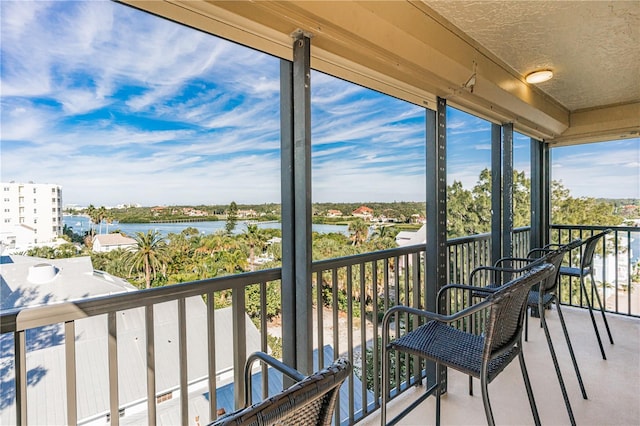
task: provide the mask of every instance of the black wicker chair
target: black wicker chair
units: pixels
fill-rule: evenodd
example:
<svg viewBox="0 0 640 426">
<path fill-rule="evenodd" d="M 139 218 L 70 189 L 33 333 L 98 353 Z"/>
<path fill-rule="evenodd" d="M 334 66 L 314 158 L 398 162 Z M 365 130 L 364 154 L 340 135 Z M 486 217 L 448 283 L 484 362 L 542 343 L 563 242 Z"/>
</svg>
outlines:
<svg viewBox="0 0 640 426">
<path fill-rule="evenodd" d="M 546 309 L 555 303 L 565 338 L 583 398 L 587 400 L 587 395 L 566 326 L 560 304 L 557 299 L 556 293 L 559 281 L 559 270 L 566 253 L 580 245 L 582 241 L 578 239 L 564 245 L 554 245 L 554 249 L 549 246 L 544 248 L 534 249 L 529 252 L 527 258 L 503 258 L 497 261 L 494 267 L 480 267 L 473 271 L 471 284 L 473 284 L 473 277 L 477 277 L 478 272 L 489 271 L 494 274 L 524 270 L 529 265 L 535 264 L 542 259 L 555 267 L 555 272 L 549 276 L 538 285 L 534 286 L 529 293 L 527 304 L 529 309 L 535 309 L 540 315 L 540 326 L 543 328 L 558 380 L 571 424 L 575 425 L 575 419 L 566 389 L 548 327 L 545 316 Z M 527 340 L 528 330 L 528 316 L 525 316 L 525 341 Z M 518 269 L 501 267 L 506 264 L 513 266 L 518 266 Z"/>
<path fill-rule="evenodd" d="M 590 276 L 592 287 L 596 287 L 596 282 L 594 276 L 593 259 L 597 245 L 604 236 L 612 231 L 610 228 L 600 233 L 594 235 L 584 241 L 584 248 L 582 252 L 580 264 L 580 268 L 572 267 L 561 267 L 558 274 L 572 277 L 579 278 L 580 282 L 581 290 L 584 294 L 591 319 L 603 360 L 607 359 L 600 335 L 593 312 L 593 305 L 586 287 L 585 281 L 585 277 Z M 610 343 L 615 344 L 605 315 L 605 310 L 597 290 L 597 289 L 591 293 L 594 294 L 600 310 Z"/>
<path fill-rule="evenodd" d="M 245 369 L 246 390 L 245 395 L 245 408 L 236 411 L 213 422 L 209 426 L 230 426 L 235 425 L 254 426 L 287 425 L 297 424 L 331 426 L 333 418 L 333 414 L 341 385 L 351 372 L 352 366 L 346 358 L 340 358 L 327 368 L 306 377 L 296 370 L 289 367 L 277 360 L 262 352 L 256 352 L 248 358 Z M 251 383 L 252 365 L 257 360 L 264 362 L 298 382 L 287 389 L 273 396 L 251 406 Z"/>
<path fill-rule="evenodd" d="M 555 270 L 552 265 L 541 262 L 517 278 L 495 289 L 485 289 L 459 284 L 450 284 L 440 290 L 437 301 L 440 301 L 449 291 L 456 290 L 470 292 L 484 291 L 487 295 L 477 303 L 451 315 L 443 315 L 404 306 L 395 306 L 387 311 L 383 319 L 383 329 L 382 382 L 383 388 L 381 412 L 381 423 L 386 425 L 386 403 L 389 393 L 389 350 L 395 350 L 435 361 L 437 370 L 441 366 L 452 368 L 480 379 L 484 406 L 487 422 L 491 426 L 495 425 L 488 394 L 488 384 L 514 359 L 518 357 L 535 424 L 539 425 L 540 421 L 522 352 L 522 331 L 528 293 L 532 286 L 547 278 Z M 390 320 L 401 312 L 428 319 L 428 322 L 390 342 L 389 337 Z M 449 323 L 472 316 L 476 313 L 486 310 L 484 333 L 480 335 L 454 328 Z M 433 389 L 436 395 L 436 424 L 440 425 L 440 390 L 438 382 Z"/>
</svg>

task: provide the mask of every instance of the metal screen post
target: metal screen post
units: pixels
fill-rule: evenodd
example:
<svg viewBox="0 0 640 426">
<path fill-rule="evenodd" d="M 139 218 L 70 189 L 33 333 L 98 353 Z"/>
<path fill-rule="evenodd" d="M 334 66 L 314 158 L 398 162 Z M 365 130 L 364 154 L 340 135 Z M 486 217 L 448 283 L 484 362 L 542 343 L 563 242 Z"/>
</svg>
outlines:
<svg viewBox="0 0 640 426">
<path fill-rule="evenodd" d="M 311 247 L 311 156 L 310 57 L 310 37 L 300 31 L 293 34 L 293 62 L 281 61 L 281 147 L 282 247 L 283 251 L 282 262 L 283 362 L 307 375 L 313 371 L 313 345 L 311 273 L 312 252 Z"/>
<path fill-rule="evenodd" d="M 513 239 L 512 235 L 513 229 L 513 220 L 514 216 L 513 211 L 513 123 L 506 123 L 503 126 L 503 196 L 502 204 L 503 212 L 503 224 L 502 235 L 503 241 L 502 256 L 507 257 L 513 256 Z"/>
<path fill-rule="evenodd" d="M 491 226 L 491 263 L 493 264 L 502 257 L 502 149 L 501 126 L 497 124 L 492 123 L 491 134 L 491 207 L 492 211 Z"/>
<path fill-rule="evenodd" d="M 530 243 L 530 249 L 542 247 L 549 243 L 550 189 L 549 154 L 549 149 L 546 143 L 532 138 L 530 143 L 531 149 L 531 220 Z"/>
<path fill-rule="evenodd" d="M 437 104 L 437 111 L 426 110 L 426 143 L 427 147 L 426 160 L 427 186 L 426 191 L 427 229 L 425 265 L 425 286 L 426 308 L 432 312 L 436 310 L 436 298 L 438 290 L 447 284 L 447 272 L 448 260 L 446 223 L 447 219 L 447 187 L 446 164 L 446 100 L 438 97 Z M 426 368 L 427 380 L 439 383 L 441 392 L 446 392 L 447 379 L 445 367 L 436 372 L 434 362 L 428 362 Z"/>
</svg>

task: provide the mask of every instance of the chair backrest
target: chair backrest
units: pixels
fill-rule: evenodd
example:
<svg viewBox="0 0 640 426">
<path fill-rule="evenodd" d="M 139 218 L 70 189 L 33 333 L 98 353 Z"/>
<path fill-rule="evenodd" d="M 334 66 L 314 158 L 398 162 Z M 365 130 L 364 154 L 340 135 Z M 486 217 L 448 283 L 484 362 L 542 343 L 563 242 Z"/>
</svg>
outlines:
<svg viewBox="0 0 640 426">
<path fill-rule="evenodd" d="M 599 242 L 599 240 L 612 231 L 610 228 L 598 234 L 596 234 L 584 241 L 585 248 L 582 254 L 581 261 L 581 269 L 583 270 L 589 268 L 591 268 L 596 247 Z"/>
<path fill-rule="evenodd" d="M 534 249 L 529 252 L 528 256 L 534 258 L 537 256 L 542 255 L 541 259 L 545 262 L 552 264 L 555 268 L 555 272 L 545 279 L 541 287 L 544 292 L 547 293 L 555 291 L 558 283 L 558 279 L 560 272 L 560 268 L 564 259 L 565 254 L 571 250 L 582 245 L 582 240 L 576 239 L 566 244 L 558 245 L 557 244 L 555 249 Z"/>
<path fill-rule="evenodd" d="M 522 275 L 505 284 L 487 298 L 490 303 L 489 313 L 486 318 L 485 331 L 485 344 L 483 356 L 486 361 L 492 359 L 500 352 L 516 344 L 520 339 L 522 331 L 526 306 L 529 292 L 532 286 L 545 280 L 550 276 L 554 276 L 555 267 L 547 262 L 535 266 L 527 271 Z"/>
<path fill-rule="evenodd" d="M 331 426 L 333 414 L 341 385 L 351 372 L 351 364 L 347 359 L 341 358 L 328 367 L 307 377 L 285 390 L 267 399 L 217 420 L 211 424 L 216 426 L 227 425 L 253 425 L 257 426 L 302 424 Z"/>
</svg>

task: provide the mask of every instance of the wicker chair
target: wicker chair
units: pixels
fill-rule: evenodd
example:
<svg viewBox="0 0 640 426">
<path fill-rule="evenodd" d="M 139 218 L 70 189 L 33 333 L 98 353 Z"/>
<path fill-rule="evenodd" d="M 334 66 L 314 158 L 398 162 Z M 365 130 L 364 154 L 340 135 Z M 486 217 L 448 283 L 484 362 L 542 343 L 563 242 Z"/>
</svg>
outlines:
<svg viewBox="0 0 640 426">
<path fill-rule="evenodd" d="M 580 279 L 581 290 L 584 294 L 591 319 L 603 360 L 606 360 L 606 356 L 600 335 L 593 312 L 593 306 L 585 284 L 585 277 L 590 276 L 592 286 L 595 287 L 596 284 L 593 269 L 593 259 L 597 245 L 606 234 L 612 231 L 610 228 L 598 234 L 596 234 L 584 241 L 584 248 L 582 252 L 580 264 L 580 268 L 572 267 L 561 267 L 558 274 Z M 610 343 L 614 344 L 612 336 L 605 314 L 604 308 L 597 290 L 591 293 L 594 294 L 600 310 Z"/>
<path fill-rule="evenodd" d="M 450 291 L 455 289 L 469 292 L 484 291 L 487 295 L 477 303 L 451 315 L 443 315 L 404 306 L 395 306 L 387 311 L 383 319 L 383 331 L 382 379 L 383 389 L 381 412 L 381 423 L 386 425 L 386 403 L 389 393 L 389 350 L 395 350 L 411 354 L 434 361 L 438 370 L 441 366 L 452 368 L 480 379 L 484 406 L 487 422 L 491 426 L 495 425 L 488 394 L 488 384 L 514 359 L 518 357 L 535 424 L 539 425 L 540 421 L 522 352 L 522 331 L 528 293 L 532 286 L 547 278 L 555 270 L 551 264 L 542 263 L 535 266 L 517 278 L 496 289 L 485 289 L 459 284 L 451 284 L 442 288 L 438 295 L 438 301 Z M 401 312 L 428 319 L 428 322 L 390 342 L 389 337 L 389 320 Z M 484 333 L 480 335 L 453 328 L 450 323 L 473 315 L 487 309 Z M 436 424 L 440 425 L 440 397 L 441 391 L 438 382 L 434 387 L 436 398 Z"/>
<path fill-rule="evenodd" d="M 245 369 L 246 390 L 245 395 L 245 408 L 236 411 L 213 422 L 209 426 L 230 426 L 234 425 L 255 426 L 284 425 L 296 424 L 329 426 L 332 422 L 334 409 L 338 398 L 341 385 L 351 372 L 352 366 L 346 358 L 340 358 L 328 367 L 307 377 L 266 354 L 261 352 L 256 352 L 249 357 Z M 275 395 L 251 406 L 251 382 L 252 364 L 257 360 L 264 362 L 296 381 L 294 385 Z"/>
<path fill-rule="evenodd" d="M 561 372 L 545 316 L 546 309 L 555 303 L 556 307 L 573 365 L 583 398 L 587 400 L 587 395 L 566 326 L 560 305 L 556 296 L 559 279 L 559 270 L 566 253 L 580 245 L 582 241 L 578 239 L 564 245 L 554 245 L 554 249 L 549 246 L 544 248 L 534 249 L 529 252 L 527 258 L 503 258 L 497 261 L 494 267 L 481 267 L 473 271 L 472 277 L 476 276 L 481 271 L 490 271 L 495 274 L 515 271 L 516 269 L 502 267 L 506 264 L 512 266 L 517 265 L 519 271 L 542 260 L 555 266 L 555 272 L 549 276 L 538 285 L 534 286 L 529 293 L 527 304 L 529 309 L 536 309 L 540 317 L 540 326 L 543 328 L 565 404 L 571 424 L 575 425 L 575 419 Z M 525 341 L 527 340 L 528 330 L 528 316 L 525 315 Z M 473 284 L 473 277 L 471 283 Z"/>
</svg>

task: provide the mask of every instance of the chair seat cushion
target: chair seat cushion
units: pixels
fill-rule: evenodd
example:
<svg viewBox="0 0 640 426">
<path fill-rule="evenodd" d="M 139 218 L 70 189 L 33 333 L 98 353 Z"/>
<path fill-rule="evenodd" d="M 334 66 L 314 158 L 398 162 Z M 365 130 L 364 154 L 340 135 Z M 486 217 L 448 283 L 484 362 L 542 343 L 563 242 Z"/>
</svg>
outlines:
<svg viewBox="0 0 640 426">
<path fill-rule="evenodd" d="M 484 341 L 484 336 L 476 335 L 462 331 L 440 322 L 430 321 L 390 343 L 390 348 L 399 350 L 430 359 L 474 377 L 480 377 L 480 372 Z M 489 361 L 489 369 L 488 378 L 489 382 L 519 353 L 518 348 L 515 347 Z"/>
<path fill-rule="evenodd" d="M 528 302 L 527 302 L 529 306 L 538 306 L 539 298 L 539 292 L 534 290 L 533 290 L 529 292 L 528 297 Z M 546 307 L 550 304 L 555 300 L 555 295 L 552 293 L 545 293 L 543 296 L 543 306 Z"/>
<path fill-rule="evenodd" d="M 559 271 L 560 275 L 564 275 L 568 276 L 579 277 L 588 275 L 590 272 L 590 268 L 586 268 L 582 269 L 575 267 L 560 266 Z"/>
</svg>

